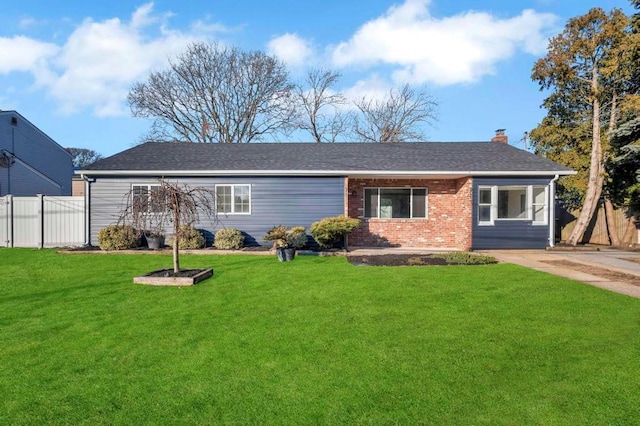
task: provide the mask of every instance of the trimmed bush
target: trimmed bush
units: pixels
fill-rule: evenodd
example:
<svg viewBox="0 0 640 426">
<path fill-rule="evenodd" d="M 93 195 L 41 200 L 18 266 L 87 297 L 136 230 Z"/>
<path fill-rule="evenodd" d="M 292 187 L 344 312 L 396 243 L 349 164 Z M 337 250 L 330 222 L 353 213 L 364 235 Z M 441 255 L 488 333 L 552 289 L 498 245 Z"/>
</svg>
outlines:
<svg viewBox="0 0 640 426">
<path fill-rule="evenodd" d="M 266 241 L 273 241 L 274 245 L 273 248 L 300 248 L 306 245 L 307 239 L 306 229 L 302 226 L 297 226 L 287 229 L 287 227 L 283 225 L 279 225 L 271 228 L 263 238 Z"/>
<path fill-rule="evenodd" d="M 295 226 L 286 231 L 286 241 L 288 246 L 294 248 L 298 249 L 304 247 L 307 242 L 307 238 L 306 229 L 302 226 Z"/>
<path fill-rule="evenodd" d="M 112 250 L 124 250 L 140 247 L 140 238 L 134 227 L 127 225 L 109 225 L 99 230 L 98 235 L 98 243 L 100 248 L 105 251 Z"/>
<path fill-rule="evenodd" d="M 218 249 L 232 250 L 236 250 L 241 249 L 244 245 L 244 236 L 240 230 L 233 228 L 224 228 L 217 231 L 214 237 L 214 246 Z"/>
<path fill-rule="evenodd" d="M 310 232 L 316 241 L 320 246 L 329 248 L 342 241 L 343 237 L 352 231 L 360 225 L 360 220 L 355 218 L 350 218 L 343 215 L 324 218 L 317 222 L 314 222 L 311 226 Z"/>
<path fill-rule="evenodd" d="M 180 225 L 179 248 L 182 249 L 199 249 L 205 247 L 205 239 L 201 232 L 194 227 L 190 225 Z M 169 240 L 169 245 L 173 247 L 173 236 Z"/>
</svg>

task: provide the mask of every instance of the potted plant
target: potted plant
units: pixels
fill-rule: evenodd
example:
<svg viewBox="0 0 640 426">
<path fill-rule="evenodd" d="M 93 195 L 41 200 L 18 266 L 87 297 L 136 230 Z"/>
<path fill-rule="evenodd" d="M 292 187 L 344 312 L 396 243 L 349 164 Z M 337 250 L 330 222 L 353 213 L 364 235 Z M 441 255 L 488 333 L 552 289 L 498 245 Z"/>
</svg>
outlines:
<svg viewBox="0 0 640 426">
<path fill-rule="evenodd" d="M 272 227 L 263 238 L 266 241 L 273 241 L 273 247 L 280 261 L 286 261 L 293 260 L 297 249 L 302 247 L 306 244 L 307 236 L 304 227 L 300 226 L 293 227 L 289 229 L 283 225 L 282 225 Z"/>
<path fill-rule="evenodd" d="M 165 245 L 165 234 L 166 210 L 163 208 L 155 208 L 151 210 L 149 209 L 143 212 L 140 212 L 140 217 L 139 221 L 142 226 L 142 231 L 145 239 L 146 239 L 148 248 L 155 250 L 162 249 Z M 152 194 L 151 207 L 160 202 L 155 199 L 156 194 Z"/>
</svg>

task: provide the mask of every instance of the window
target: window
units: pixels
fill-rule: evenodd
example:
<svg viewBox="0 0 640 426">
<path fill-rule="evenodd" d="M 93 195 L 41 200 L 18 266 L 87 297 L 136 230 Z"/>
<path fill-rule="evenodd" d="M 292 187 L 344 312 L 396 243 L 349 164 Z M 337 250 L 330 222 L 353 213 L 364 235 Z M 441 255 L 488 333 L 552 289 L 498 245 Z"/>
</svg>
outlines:
<svg viewBox="0 0 640 426">
<path fill-rule="evenodd" d="M 364 209 L 366 218 L 426 218 L 427 214 L 427 195 L 428 193 L 426 188 L 366 188 L 365 192 Z"/>
<path fill-rule="evenodd" d="M 493 225 L 495 220 L 527 220 L 532 221 L 534 225 L 543 225 L 547 224 L 548 206 L 548 194 L 546 186 L 533 186 L 487 186 L 478 188 L 478 223 L 481 225 Z"/>
<path fill-rule="evenodd" d="M 491 222 L 491 218 L 492 200 L 492 192 L 491 188 L 480 188 L 479 191 L 478 214 L 478 218 L 479 222 Z"/>
<path fill-rule="evenodd" d="M 532 203 L 533 217 L 533 222 L 537 224 L 547 224 L 548 209 L 547 206 L 547 187 L 541 186 L 534 186 L 532 190 L 533 192 Z"/>
<path fill-rule="evenodd" d="M 506 188 L 498 187 L 498 219 L 527 219 L 527 188 L 525 187 Z"/>
<path fill-rule="evenodd" d="M 251 214 L 250 204 L 251 194 L 251 185 L 243 184 L 241 185 L 216 185 L 215 189 L 216 195 L 216 210 L 218 213 L 237 214 Z"/>
<path fill-rule="evenodd" d="M 164 204 L 160 198 L 160 185 L 132 185 L 132 205 L 134 210 L 138 212 L 155 213 L 164 212 Z"/>
</svg>

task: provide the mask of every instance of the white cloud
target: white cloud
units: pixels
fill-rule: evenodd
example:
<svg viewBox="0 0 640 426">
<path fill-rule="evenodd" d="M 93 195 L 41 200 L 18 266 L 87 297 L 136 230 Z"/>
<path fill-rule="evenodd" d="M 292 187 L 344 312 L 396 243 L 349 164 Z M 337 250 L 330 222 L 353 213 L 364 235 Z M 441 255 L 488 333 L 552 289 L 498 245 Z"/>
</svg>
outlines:
<svg viewBox="0 0 640 426">
<path fill-rule="evenodd" d="M 353 102 L 357 102 L 365 98 L 372 100 L 382 100 L 386 98 L 393 86 L 389 82 L 382 78 L 378 74 L 374 74 L 366 79 L 358 80 L 351 88 L 347 89 L 344 93 L 347 98 Z"/>
<path fill-rule="evenodd" d="M 188 34 L 168 31 L 164 26 L 163 18 L 152 14 L 152 3 L 141 6 L 133 13 L 130 22 L 123 22 L 117 18 L 96 22 L 88 18 L 69 36 L 60 53 L 52 63 L 53 67 L 50 72 L 35 76 L 37 83 L 47 88 L 52 96 L 59 102 L 61 112 L 70 114 L 86 108 L 93 108 L 94 113 L 99 116 L 114 116 L 128 113 L 123 102 L 132 83 L 145 77 L 151 69 L 165 65 L 168 57 L 180 52 L 190 42 L 196 39 Z M 159 36 L 154 39 L 147 39 L 144 32 L 152 25 L 159 25 Z"/>
<path fill-rule="evenodd" d="M 17 36 L 10 38 L 0 37 L 0 74 L 7 74 L 13 72 L 26 72 L 33 71 L 43 65 L 43 61 L 57 54 L 60 48 L 54 44 L 42 42 L 22 36 Z"/>
<path fill-rule="evenodd" d="M 286 34 L 273 38 L 268 42 L 267 47 L 268 53 L 274 55 L 291 67 L 300 67 L 305 65 L 312 52 L 311 44 L 306 40 L 293 33 L 286 33 Z"/>
<path fill-rule="evenodd" d="M 143 80 L 152 69 L 156 69 L 166 66 L 168 58 L 182 51 L 190 43 L 200 39 L 207 39 L 210 33 L 202 22 L 188 33 L 168 29 L 167 21 L 171 14 L 154 14 L 152 3 L 147 3 L 135 10 L 128 22 L 116 18 L 98 21 L 87 18 L 71 33 L 61 45 L 46 43 L 25 37 L 0 38 L 0 73 L 29 72 L 33 74 L 37 87 L 44 88 L 58 104 L 60 112 L 70 114 L 90 108 L 97 116 L 113 116 L 130 114 L 124 102 L 130 87 L 135 81 Z"/>
<path fill-rule="evenodd" d="M 556 19 L 555 15 L 526 10 L 516 17 L 501 19 L 486 13 L 472 11 L 444 18 L 431 17 L 428 8 L 431 0 L 406 0 L 402 5 L 392 7 L 382 16 L 366 23 L 347 41 L 340 44 L 333 49 L 332 60 L 335 66 L 342 67 L 357 65 L 362 66 L 389 65 L 394 67 L 393 78 L 396 83 L 410 83 L 419 84 L 428 82 L 444 85 L 473 82 L 485 75 L 494 73 L 497 62 L 509 58 L 519 51 L 537 55 L 545 50 L 547 39 L 544 33 L 552 29 Z"/>
</svg>

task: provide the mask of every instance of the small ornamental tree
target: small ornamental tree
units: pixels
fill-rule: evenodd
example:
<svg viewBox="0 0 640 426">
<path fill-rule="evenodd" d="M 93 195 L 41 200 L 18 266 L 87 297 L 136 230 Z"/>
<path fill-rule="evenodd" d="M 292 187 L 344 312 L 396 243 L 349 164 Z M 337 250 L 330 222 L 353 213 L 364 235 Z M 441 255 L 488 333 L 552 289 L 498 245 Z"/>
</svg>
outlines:
<svg viewBox="0 0 640 426">
<path fill-rule="evenodd" d="M 174 275 L 180 271 L 179 256 L 180 241 L 189 236 L 183 234 L 188 233 L 193 225 L 200 221 L 200 216 L 205 215 L 213 221 L 217 218 L 215 211 L 215 193 L 207 188 L 201 187 L 192 188 L 187 185 L 160 179 L 158 186 L 144 194 L 131 190 L 125 196 L 125 202 L 120 217 L 120 222 L 131 225 L 136 229 L 144 231 L 150 223 L 158 228 L 153 231 L 160 232 L 166 222 L 171 223 L 174 233 L 172 240 Z"/>
</svg>

